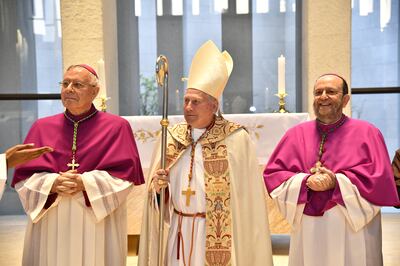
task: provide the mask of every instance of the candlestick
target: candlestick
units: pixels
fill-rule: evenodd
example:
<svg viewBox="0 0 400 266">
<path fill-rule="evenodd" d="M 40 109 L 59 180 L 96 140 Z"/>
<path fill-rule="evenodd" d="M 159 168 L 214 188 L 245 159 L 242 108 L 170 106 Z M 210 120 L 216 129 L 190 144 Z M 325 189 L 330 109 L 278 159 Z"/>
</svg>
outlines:
<svg viewBox="0 0 400 266">
<path fill-rule="evenodd" d="M 281 94 L 285 94 L 285 58 L 282 54 L 278 59 L 278 93 Z"/>
<path fill-rule="evenodd" d="M 107 96 L 106 81 L 105 68 L 105 64 L 103 59 L 101 59 L 97 62 L 99 81 L 99 92 L 96 99 L 98 99 L 96 106 L 100 109 L 100 110 L 105 112 L 107 108 L 106 102 L 109 98 Z"/>
<path fill-rule="evenodd" d="M 285 113 L 289 113 L 285 108 L 285 102 L 284 98 L 289 94 L 283 93 L 284 94 L 280 93 L 277 93 L 279 94 L 275 94 L 278 98 L 279 96 L 279 109 L 278 111 L 274 111 L 274 112 Z"/>
</svg>

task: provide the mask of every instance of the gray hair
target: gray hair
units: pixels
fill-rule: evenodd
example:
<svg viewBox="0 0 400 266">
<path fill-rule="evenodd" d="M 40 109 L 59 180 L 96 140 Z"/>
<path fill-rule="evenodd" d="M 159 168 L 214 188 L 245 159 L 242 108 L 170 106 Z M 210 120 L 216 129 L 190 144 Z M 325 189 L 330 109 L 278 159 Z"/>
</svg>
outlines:
<svg viewBox="0 0 400 266">
<path fill-rule="evenodd" d="M 97 76 L 95 75 L 90 71 L 83 66 L 81 65 L 70 65 L 67 69 L 67 71 L 77 68 L 85 69 L 89 74 L 90 80 L 89 82 L 91 86 L 95 87 L 99 85 L 99 80 Z"/>
<path fill-rule="evenodd" d="M 208 94 L 207 93 L 208 99 L 208 101 L 216 106 L 217 110 L 216 111 L 217 116 L 222 116 L 222 114 L 220 110 L 219 101 L 215 98 L 212 96 Z"/>
</svg>

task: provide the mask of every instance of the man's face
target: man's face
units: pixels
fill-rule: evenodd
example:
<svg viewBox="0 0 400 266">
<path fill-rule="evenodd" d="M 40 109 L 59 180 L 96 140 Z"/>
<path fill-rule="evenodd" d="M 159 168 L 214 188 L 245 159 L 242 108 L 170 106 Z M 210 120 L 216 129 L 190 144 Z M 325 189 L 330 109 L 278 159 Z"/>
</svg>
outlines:
<svg viewBox="0 0 400 266">
<path fill-rule="evenodd" d="M 316 117 L 322 122 L 326 124 L 331 124 L 339 120 L 342 115 L 342 110 L 347 104 L 350 98 L 349 94 L 343 95 L 343 88 L 342 90 L 343 81 L 338 77 L 334 75 L 326 75 L 318 79 L 314 87 L 314 99 L 313 106 Z"/>
<path fill-rule="evenodd" d="M 90 75 L 92 75 L 85 69 L 80 67 L 76 67 L 67 71 L 64 75 L 61 87 L 61 99 L 64 106 L 66 108 L 73 114 L 76 115 L 82 114 L 88 111 L 99 90 L 99 87 L 93 85 L 93 81 Z"/>
<path fill-rule="evenodd" d="M 188 89 L 185 94 L 184 99 L 184 115 L 186 122 L 194 128 L 205 128 L 213 122 L 215 112 L 216 112 L 218 107 L 217 103 L 212 100 L 207 94 L 201 91 L 194 89 Z"/>
</svg>

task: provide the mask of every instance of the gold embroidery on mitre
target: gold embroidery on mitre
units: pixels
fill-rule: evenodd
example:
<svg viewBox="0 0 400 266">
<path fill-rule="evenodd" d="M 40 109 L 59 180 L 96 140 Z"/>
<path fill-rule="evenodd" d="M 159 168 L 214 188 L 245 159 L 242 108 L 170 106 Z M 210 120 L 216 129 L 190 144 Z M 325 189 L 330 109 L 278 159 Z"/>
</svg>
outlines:
<svg viewBox="0 0 400 266">
<path fill-rule="evenodd" d="M 222 94 L 233 68 L 233 60 L 229 53 L 226 51 L 221 52 L 214 42 L 210 40 L 202 45 L 196 52 L 192 60 L 188 75 L 187 88 L 194 88 L 203 92 L 213 97 L 218 100 Z"/>
</svg>

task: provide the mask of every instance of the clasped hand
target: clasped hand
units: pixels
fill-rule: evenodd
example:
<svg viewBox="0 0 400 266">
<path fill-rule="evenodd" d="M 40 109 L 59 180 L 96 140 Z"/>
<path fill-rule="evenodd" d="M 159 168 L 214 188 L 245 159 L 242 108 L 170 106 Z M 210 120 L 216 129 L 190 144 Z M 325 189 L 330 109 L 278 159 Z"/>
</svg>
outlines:
<svg viewBox="0 0 400 266">
<path fill-rule="evenodd" d="M 57 193 L 62 196 L 72 196 L 81 191 L 85 191 L 84 185 L 82 181 L 82 177 L 78 172 L 77 174 L 77 170 L 70 170 L 66 172 L 59 172 L 59 175 L 54 182 L 51 191 L 53 193 Z"/>
<path fill-rule="evenodd" d="M 153 186 L 157 193 L 160 193 L 161 189 L 167 187 L 169 182 L 169 178 L 168 173 L 169 175 L 169 170 L 162 169 L 158 169 L 153 176 L 152 179 Z"/>
<path fill-rule="evenodd" d="M 320 167 L 318 171 L 307 179 L 306 185 L 311 189 L 314 191 L 324 191 L 329 190 L 334 188 L 336 184 L 336 178 L 334 173 L 330 170 L 324 167 Z"/>
</svg>

